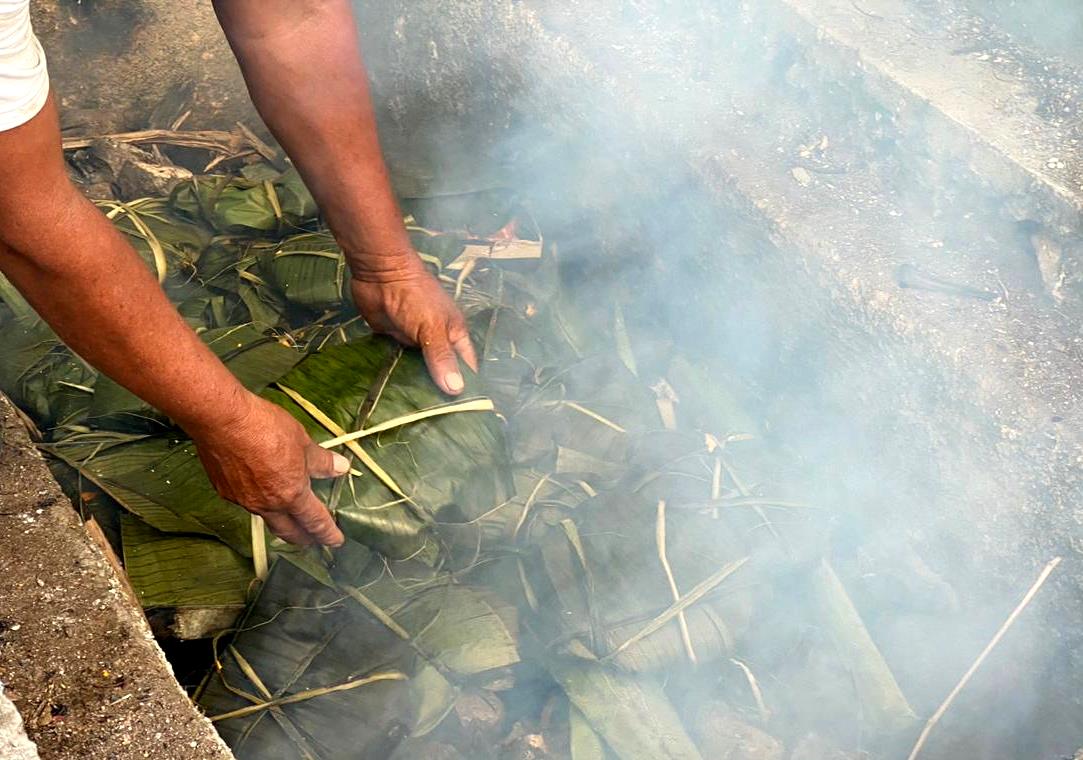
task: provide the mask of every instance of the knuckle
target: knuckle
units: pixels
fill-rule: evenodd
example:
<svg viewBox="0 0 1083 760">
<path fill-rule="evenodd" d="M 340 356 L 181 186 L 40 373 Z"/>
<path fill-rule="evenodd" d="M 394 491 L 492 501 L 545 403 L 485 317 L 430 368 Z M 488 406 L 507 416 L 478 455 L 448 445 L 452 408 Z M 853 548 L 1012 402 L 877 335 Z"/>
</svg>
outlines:
<svg viewBox="0 0 1083 760">
<path fill-rule="evenodd" d="M 456 308 L 448 318 L 447 327 L 449 335 L 463 337 L 468 334 L 466 320 L 462 313 Z"/>
<path fill-rule="evenodd" d="M 283 486 L 279 492 L 279 498 L 284 505 L 292 507 L 302 500 L 310 486 L 304 482 L 291 481 L 290 483 Z"/>
</svg>

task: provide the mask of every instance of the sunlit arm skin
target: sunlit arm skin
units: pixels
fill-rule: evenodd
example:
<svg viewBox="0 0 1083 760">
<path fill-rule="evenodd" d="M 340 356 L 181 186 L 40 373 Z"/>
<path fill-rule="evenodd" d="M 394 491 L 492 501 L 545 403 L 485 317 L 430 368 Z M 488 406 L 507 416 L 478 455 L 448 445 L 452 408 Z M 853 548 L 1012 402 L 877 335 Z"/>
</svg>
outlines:
<svg viewBox="0 0 1083 760">
<path fill-rule="evenodd" d="M 113 225 L 69 183 L 65 169 L 55 103 L 52 98 L 40 114 L 23 126 L 0 133 L 0 269 L 69 346 L 90 363 L 175 420 L 190 434 L 211 480 L 224 497 L 263 517 L 274 534 L 295 543 L 341 544 L 345 538 L 312 490 L 310 478 L 344 475 L 348 461 L 316 446 L 290 414 L 246 391 L 185 324 L 139 257 Z M 217 0 L 215 7 L 239 60 L 257 107 L 308 183 L 350 262 L 353 295 L 363 316 L 376 329 L 422 349 L 433 378 L 447 393 L 460 393 L 464 385 L 457 357 L 476 370 L 476 360 L 461 313 L 413 252 L 391 189 L 381 153 L 351 8 L 346 0 Z"/>
<path fill-rule="evenodd" d="M 68 179 L 60 144 L 59 120 L 52 97 L 40 114 L 23 126 L 0 132 L 0 269 L 69 346 L 90 363 L 175 420 L 190 434 L 213 482 L 223 496 L 264 517 L 271 530 L 290 542 L 340 544 L 344 539 L 325 507 L 312 492 L 310 477 L 341 475 L 348 469 L 347 461 L 316 446 L 297 422 L 282 409 L 247 392 L 179 316 L 142 260 L 102 213 L 80 195 Z"/>
<path fill-rule="evenodd" d="M 476 357 L 461 313 L 414 253 L 392 191 L 381 151 L 350 0 L 214 0 L 216 12 L 243 71 L 250 92 L 263 119 L 297 166 L 346 254 L 352 274 L 352 294 L 362 314 L 374 329 L 390 334 L 405 344 L 420 346 L 434 380 L 446 393 L 460 393 L 464 385 L 456 354 L 476 371 Z"/>
</svg>

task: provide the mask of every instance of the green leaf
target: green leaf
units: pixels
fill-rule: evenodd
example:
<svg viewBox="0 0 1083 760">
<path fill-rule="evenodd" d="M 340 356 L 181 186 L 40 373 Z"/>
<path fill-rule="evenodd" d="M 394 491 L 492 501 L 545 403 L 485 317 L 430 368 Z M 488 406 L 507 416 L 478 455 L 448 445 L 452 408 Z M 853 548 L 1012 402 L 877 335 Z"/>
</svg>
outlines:
<svg viewBox="0 0 1083 760">
<path fill-rule="evenodd" d="M 35 315 L 13 289 L 5 294 L 5 303 L 11 303 L 19 315 L 4 319 L 0 337 L 0 390 L 7 394 L 43 428 L 81 422 L 92 399 L 92 392 L 88 391 L 95 383 L 98 374 L 62 344 L 49 326 Z"/>
<path fill-rule="evenodd" d="M 890 733 L 908 728 L 916 722 L 916 716 L 895 679 L 893 674 L 870 635 L 839 578 L 829 563 L 825 559 L 816 568 L 810 578 L 810 589 L 820 624 L 833 641 L 851 676 L 865 719 L 877 729 Z"/>
<path fill-rule="evenodd" d="M 569 705 L 569 724 L 571 760 L 605 760 L 606 755 L 605 748 L 601 739 L 591 726 L 587 719 L 577 707 Z"/>
<path fill-rule="evenodd" d="M 436 545 L 433 533 L 419 514 L 433 516 L 450 507 L 468 519 L 492 509 L 492 503 L 459 503 L 464 494 L 460 487 L 475 477 L 486 477 L 499 482 L 508 477 L 500 426 L 495 414 L 471 412 L 430 418 L 355 442 L 413 502 L 409 503 L 360 462 L 355 463 L 363 475 L 349 478 L 327 495 L 344 532 L 362 543 L 399 558 Z M 339 429 L 351 432 L 358 429 L 358 415 L 374 383 L 398 349 L 389 340 L 373 336 L 326 349 L 302 362 L 278 383 L 320 411 Z M 413 351 L 402 354 L 371 412 L 366 428 L 444 403 L 446 399 L 433 384 L 420 355 Z M 272 388 L 263 395 L 292 412 L 318 442 L 337 436 L 284 392 Z M 474 387 L 470 380 L 465 397 L 470 398 Z"/>
<path fill-rule="evenodd" d="M 574 707 L 580 710 L 592 727 L 605 741 L 620 760 L 703 760 L 661 687 L 655 682 L 602 665 L 594 660 L 564 655 L 549 662 L 549 670 L 568 696 Z"/>
<path fill-rule="evenodd" d="M 183 219 L 174 213 L 165 199 L 145 198 L 124 203 L 105 200 L 98 203 L 117 228 L 127 236 L 130 243 L 153 270 L 158 273 L 160 281 L 165 281 L 161 267 L 165 267 L 164 274 L 186 279 L 191 276 L 195 264 L 211 241 L 210 231 L 197 221 Z"/>
<path fill-rule="evenodd" d="M 450 585 L 426 591 L 394 617 L 408 630 L 417 632 L 415 640 L 421 650 L 430 654 L 449 670 L 462 675 L 473 675 L 519 663 L 518 636 L 515 609 L 492 595 L 460 585 Z"/>
<path fill-rule="evenodd" d="M 254 578 L 251 562 L 218 540 L 203 537 L 162 533 L 131 515 L 121 515 L 122 539 L 125 570 L 144 607 L 166 607 L 171 608 L 229 606 L 242 607 L 246 602 L 246 592 Z"/>
<path fill-rule="evenodd" d="M 285 714 L 296 726 L 315 747 L 331 748 L 327 756 L 357 756 L 381 717 L 401 721 L 418 736 L 433 729 L 451 709 L 458 693 L 442 672 L 470 675 L 518 663 L 514 610 L 482 592 L 438 579 L 429 568 L 399 563 L 392 573 L 367 582 L 365 578 L 384 569 L 383 559 L 366 554 L 357 547 L 337 556 L 341 570 L 362 587 L 370 603 L 382 609 L 380 617 L 287 563 L 277 562 L 233 644 L 272 692 L 279 696 L 341 682 L 371 672 L 396 669 L 415 674 L 408 685 L 382 685 L 381 692 L 400 708 L 394 711 L 365 700 L 366 695 L 336 694 L 282 708 Z M 273 719 L 246 717 L 218 724 L 238 757 L 259 757 L 258 752 L 278 741 L 275 758 L 290 745 Z M 239 663 L 225 656 L 221 679 L 211 683 L 200 703 L 210 715 L 246 706 L 225 684 L 251 691 Z M 341 710 L 359 703 L 365 705 L 366 721 L 333 722 Z M 390 616 L 408 632 L 403 639 L 382 621 Z M 348 755 L 340 748 L 356 744 Z M 418 656 L 419 651 L 439 667 Z M 331 716 L 316 712 L 329 709 Z"/>
<path fill-rule="evenodd" d="M 411 736 L 416 737 L 425 736 L 436 728 L 453 709 L 459 695 L 459 689 L 455 687 L 432 665 L 424 665 L 410 681 L 410 697 L 414 713 L 414 723 Z"/>
<path fill-rule="evenodd" d="M 274 233 L 298 228 L 316 217 L 317 209 L 314 201 L 295 170 L 291 169 L 274 180 L 250 180 L 242 178 L 214 177 L 198 177 L 175 188 L 170 199 L 170 205 L 176 211 L 191 219 L 204 221 L 220 232 L 248 235 Z"/>
<path fill-rule="evenodd" d="M 246 283 L 241 283 L 238 290 L 238 296 L 249 312 L 249 320 L 256 326 L 260 328 L 276 327 L 283 321 L 282 312 L 285 305 L 280 297 L 265 288 L 256 286 Z"/>
<path fill-rule="evenodd" d="M 287 239 L 273 251 L 263 251 L 258 255 L 260 272 L 289 302 L 319 310 L 338 309 L 348 302 L 347 286 L 349 281 L 345 258 L 332 235 L 324 232 L 298 234 Z"/>
<path fill-rule="evenodd" d="M 273 696 L 282 697 L 331 686 L 358 677 L 391 670 L 413 673 L 424 667 L 409 647 L 356 604 L 344 600 L 337 590 L 325 587 L 289 563 L 277 562 L 248 614 L 242 619 L 232 645 Z M 411 686 L 408 682 L 383 682 L 356 689 L 332 693 L 256 714 L 217 722 L 216 728 L 239 760 L 304 758 L 306 746 L 319 757 L 387 758 L 415 723 Z M 221 666 L 199 698 L 199 705 L 208 715 L 218 715 L 252 704 L 235 692 L 260 693 L 236 658 L 222 645 L 218 648 Z"/>
<path fill-rule="evenodd" d="M 475 235 L 485 236 L 493 234 L 510 221 L 516 210 L 517 199 L 512 191 L 505 187 L 492 187 L 470 192 L 412 195 L 403 201 L 404 210 L 415 217 L 421 226 L 433 229 L 450 230 L 468 230 Z"/>
<path fill-rule="evenodd" d="M 70 439 L 48 447 L 49 451 L 77 469 L 85 477 L 100 487 L 125 508 L 156 529 L 169 533 L 185 533 L 217 537 L 234 550 L 247 557 L 251 557 L 251 537 L 249 513 L 219 497 L 208 479 L 191 442 L 167 436 L 144 437 L 120 443 L 106 434 Z"/>
<path fill-rule="evenodd" d="M 205 287 L 220 291 L 226 291 L 235 292 L 239 288 L 240 282 L 239 270 L 241 266 L 242 252 L 239 246 L 222 241 L 218 241 L 210 245 L 202 254 L 197 264 L 197 278 Z"/>
<path fill-rule="evenodd" d="M 303 353 L 282 343 L 251 325 L 240 325 L 232 327 L 208 331 L 202 335 L 204 341 L 248 390 L 258 393 L 293 369 L 304 357 Z"/>
</svg>

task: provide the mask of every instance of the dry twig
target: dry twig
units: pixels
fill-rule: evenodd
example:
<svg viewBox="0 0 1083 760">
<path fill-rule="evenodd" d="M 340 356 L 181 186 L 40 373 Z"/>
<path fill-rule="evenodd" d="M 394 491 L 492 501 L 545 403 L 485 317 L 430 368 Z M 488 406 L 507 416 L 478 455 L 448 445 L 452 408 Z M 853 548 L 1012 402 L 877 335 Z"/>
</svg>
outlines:
<svg viewBox="0 0 1083 760">
<path fill-rule="evenodd" d="M 215 722 L 242 717 L 283 705 L 293 704 L 337 692 L 353 689 L 374 683 L 385 681 L 403 681 L 408 680 L 407 676 L 401 672 L 391 671 L 353 680 L 333 686 L 303 691 L 289 696 L 277 698 L 210 717 L 211 722 Z"/>
<path fill-rule="evenodd" d="M 657 507 L 656 540 L 659 559 L 664 571 L 675 603 L 681 600 L 680 593 L 672 569 L 668 560 L 666 545 L 666 504 L 665 500 L 659 500 Z M 689 660 L 693 665 L 697 664 L 697 658 L 691 638 L 685 614 L 683 610 L 676 614 L 683 643 Z"/>
<path fill-rule="evenodd" d="M 154 129 L 95 136 L 65 138 L 62 142 L 64 151 L 85 149 L 98 139 L 107 139 L 122 143 L 140 145 L 168 145 L 206 150 L 219 154 L 226 160 L 256 154 L 273 163 L 277 158 L 277 152 L 261 140 L 243 125 L 238 125 L 237 130 L 229 132 L 218 130 L 186 130 Z"/>
<path fill-rule="evenodd" d="M 1061 561 L 1062 557 L 1055 557 L 1045 567 L 1037 579 L 1017 606 L 1008 617 L 978 657 L 927 722 L 907 759 L 916 760 L 933 729 L 951 706 L 958 695 L 966 686 L 985 660 L 1037 594 L 1048 578 Z"/>
</svg>

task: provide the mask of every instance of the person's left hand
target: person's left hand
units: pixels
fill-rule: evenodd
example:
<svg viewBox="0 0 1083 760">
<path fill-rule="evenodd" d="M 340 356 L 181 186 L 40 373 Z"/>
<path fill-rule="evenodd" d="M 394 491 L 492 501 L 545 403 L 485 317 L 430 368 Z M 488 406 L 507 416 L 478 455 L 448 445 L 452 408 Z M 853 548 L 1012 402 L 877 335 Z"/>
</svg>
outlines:
<svg viewBox="0 0 1083 760">
<path fill-rule="evenodd" d="M 464 383 L 458 360 L 462 359 L 473 371 L 477 372 L 477 360 L 464 317 L 451 297 L 416 257 L 405 259 L 400 269 L 355 275 L 351 282 L 352 294 L 356 305 L 362 316 L 376 332 L 389 335 L 405 345 L 420 347 L 432 378 L 444 392 L 455 396 L 462 392 Z"/>
</svg>

